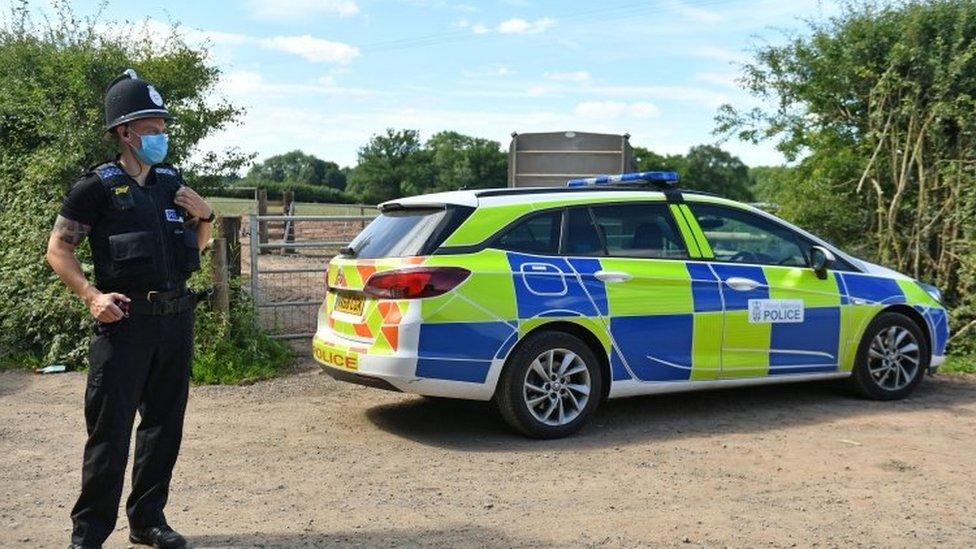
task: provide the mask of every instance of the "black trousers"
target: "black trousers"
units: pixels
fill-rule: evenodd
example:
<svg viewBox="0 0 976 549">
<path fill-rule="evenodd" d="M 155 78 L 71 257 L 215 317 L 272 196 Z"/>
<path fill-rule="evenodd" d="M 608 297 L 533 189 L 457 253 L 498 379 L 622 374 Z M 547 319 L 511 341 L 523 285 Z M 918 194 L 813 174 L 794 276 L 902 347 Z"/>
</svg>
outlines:
<svg viewBox="0 0 976 549">
<path fill-rule="evenodd" d="M 99 546 L 115 528 L 128 456 L 130 438 L 136 412 L 141 416 L 137 431 L 131 494 L 127 500 L 126 509 L 131 528 L 144 528 L 166 523 L 163 509 L 167 501 L 171 477 L 181 444 L 184 414 L 187 402 L 193 343 L 193 310 L 164 316 L 134 315 L 112 324 L 98 324 L 90 346 L 90 367 L 85 397 L 85 414 L 88 436 L 84 451 L 81 493 L 72 511 L 73 528 L 72 542 Z"/>
</svg>

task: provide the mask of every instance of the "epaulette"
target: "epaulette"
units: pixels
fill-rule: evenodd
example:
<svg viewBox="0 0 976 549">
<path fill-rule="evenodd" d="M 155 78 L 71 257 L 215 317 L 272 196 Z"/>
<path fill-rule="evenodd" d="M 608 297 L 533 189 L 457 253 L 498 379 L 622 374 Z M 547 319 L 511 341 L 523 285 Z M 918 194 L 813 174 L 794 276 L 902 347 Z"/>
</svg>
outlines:
<svg viewBox="0 0 976 549">
<path fill-rule="evenodd" d="M 159 164 L 154 167 L 155 172 L 175 177 L 179 176 L 179 173 L 177 169 L 171 165 L 167 164 Z"/>
</svg>

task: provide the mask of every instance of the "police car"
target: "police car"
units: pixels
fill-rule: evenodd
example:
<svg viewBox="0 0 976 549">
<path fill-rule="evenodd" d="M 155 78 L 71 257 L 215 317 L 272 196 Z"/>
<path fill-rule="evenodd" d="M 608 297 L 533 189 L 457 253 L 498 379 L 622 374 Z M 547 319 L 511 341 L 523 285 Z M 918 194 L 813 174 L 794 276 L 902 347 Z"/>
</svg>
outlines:
<svg viewBox="0 0 976 549">
<path fill-rule="evenodd" d="M 947 318 L 938 289 L 891 270 L 852 257 L 827 242 L 764 211 L 714 195 L 675 188 L 676 173 L 648 172 L 569 181 L 567 188 L 528 188 L 455 191 L 393 200 L 380 205 L 380 214 L 328 265 L 326 298 L 320 310 L 312 351 L 327 373 L 339 380 L 422 395 L 493 401 L 507 422 L 526 435 L 551 439 L 577 431 L 605 398 L 770 383 L 845 378 L 866 397 L 885 400 L 905 397 L 943 361 L 947 338 Z"/>
</svg>

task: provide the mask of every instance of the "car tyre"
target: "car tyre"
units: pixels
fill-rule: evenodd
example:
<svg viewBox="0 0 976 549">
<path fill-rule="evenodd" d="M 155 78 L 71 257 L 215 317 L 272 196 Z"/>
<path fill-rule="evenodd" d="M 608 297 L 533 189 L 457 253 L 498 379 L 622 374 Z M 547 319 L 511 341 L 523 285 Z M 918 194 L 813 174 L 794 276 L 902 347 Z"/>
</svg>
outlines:
<svg viewBox="0 0 976 549">
<path fill-rule="evenodd" d="M 909 318 L 899 313 L 889 312 L 878 315 L 867 327 L 860 343 L 851 380 L 851 384 L 862 396 L 877 400 L 894 400 L 904 398 L 910 394 L 921 381 L 930 361 L 930 352 L 924 336 L 918 325 Z"/>
<path fill-rule="evenodd" d="M 543 331 L 528 335 L 510 355 L 500 378 L 495 400 L 499 413 L 509 425 L 526 436 L 547 439 L 561 438 L 577 432 L 595 411 L 603 395 L 603 375 L 598 359 L 588 345 L 575 336 L 561 332 Z"/>
</svg>

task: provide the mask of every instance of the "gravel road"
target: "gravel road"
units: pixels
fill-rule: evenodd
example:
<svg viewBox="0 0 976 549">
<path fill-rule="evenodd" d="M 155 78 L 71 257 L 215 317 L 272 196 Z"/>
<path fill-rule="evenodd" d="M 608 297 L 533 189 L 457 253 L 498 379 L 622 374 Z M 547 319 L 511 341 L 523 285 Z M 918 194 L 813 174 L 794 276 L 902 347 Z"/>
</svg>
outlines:
<svg viewBox="0 0 976 549">
<path fill-rule="evenodd" d="M 529 547 L 572 546 L 759 546 L 976 547 L 976 376 L 939 376 L 925 381 L 910 400 L 883 404 L 857 399 L 830 384 L 784 386 L 632 399 L 607 403 L 578 437 L 556 441 L 531 441 L 511 434 L 485 404 L 436 401 L 337 383 L 307 364 L 291 375 L 250 386 L 192 388 L 182 456 L 175 473 L 168 517 L 198 548 L 362 546 Z M 0 377 L 0 547 L 64 547 L 68 539 L 70 510 L 79 487 L 83 429 L 82 404 L 85 376 L 79 373 L 45 376 L 6 371 Z M 105 547 L 127 547 L 127 527 L 122 513 L 118 528 Z"/>
</svg>

